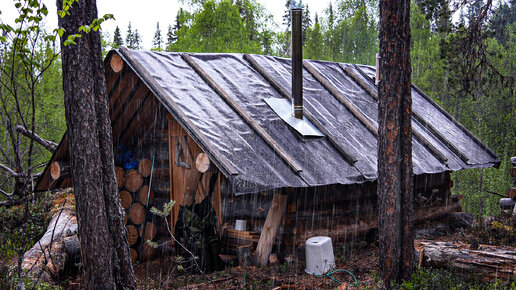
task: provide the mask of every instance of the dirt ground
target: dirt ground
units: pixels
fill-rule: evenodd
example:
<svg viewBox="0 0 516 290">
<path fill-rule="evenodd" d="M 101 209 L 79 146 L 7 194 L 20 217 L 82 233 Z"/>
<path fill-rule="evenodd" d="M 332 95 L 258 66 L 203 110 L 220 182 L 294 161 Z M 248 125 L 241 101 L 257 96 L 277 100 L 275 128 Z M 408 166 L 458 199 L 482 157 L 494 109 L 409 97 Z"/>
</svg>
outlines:
<svg viewBox="0 0 516 290">
<path fill-rule="evenodd" d="M 228 266 L 225 270 L 204 275 L 200 274 L 189 275 L 186 270 L 179 270 L 178 265 L 173 257 L 167 257 L 150 262 L 135 265 L 135 272 L 137 277 L 139 288 L 144 289 L 267 289 L 328 289 L 338 288 L 340 284 L 329 277 L 317 277 L 305 273 L 305 264 L 303 260 L 298 258 L 288 262 L 284 259 L 280 259 L 277 263 L 264 267 L 254 266 L 244 267 L 240 266 L 234 267 Z M 374 244 L 369 245 L 365 242 L 338 244 L 334 247 L 335 251 L 337 269 L 344 269 L 353 273 L 358 282 L 359 288 L 374 288 L 375 280 L 375 271 L 378 267 L 378 247 Z M 340 289 L 346 289 L 346 285 L 354 285 L 354 279 L 350 274 L 344 271 L 340 271 L 332 275 L 334 279 L 344 283 Z"/>
</svg>

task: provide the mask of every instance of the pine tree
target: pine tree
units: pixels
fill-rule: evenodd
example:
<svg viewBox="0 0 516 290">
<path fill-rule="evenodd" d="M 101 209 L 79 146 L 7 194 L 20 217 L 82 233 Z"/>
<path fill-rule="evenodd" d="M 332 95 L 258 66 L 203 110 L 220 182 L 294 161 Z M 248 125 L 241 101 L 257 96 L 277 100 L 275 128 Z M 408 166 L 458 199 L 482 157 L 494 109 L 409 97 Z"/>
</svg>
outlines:
<svg viewBox="0 0 516 290">
<path fill-rule="evenodd" d="M 157 22 L 156 30 L 152 44 L 152 50 L 162 51 L 163 50 L 162 47 L 163 41 L 161 35 L 161 31 L 159 26 L 159 22 Z"/>
<path fill-rule="evenodd" d="M 116 26 L 116 28 L 114 32 L 113 44 L 113 48 L 115 49 L 120 47 L 123 46 L 123 40 L 121 36 L 121 32 L 118 26 Z"/>
<path fill-rule="evenodd" d="M 97 17 L 96 1 L 77 1 L 70 7 L 66 16 L 58 18 L 59 27 L 65 29 L 61 40 L 61 52 L 65 111 L 67 127 L 67 136 L 70 141 L 70 156 L 76 208 L 80 239 L 82 283 L 84 289 L 136 289 L 136 282 L 131 262 L 122 209 L 118 195 L 118 189 L 114 172 L 114 164 L 111 122 L 109 114 L 109 101 L 107 96 L 104 67 L 102 60 L 100 34 L 99 30 L 92 30 L 76 40 L 76 44 L 67 46 L 65 41 L 69 35 L 77 32 L 83 23 L 92 23 Z M 63 1 L 57 1 L 57 11 L 63 10 Z"/>
</svg>

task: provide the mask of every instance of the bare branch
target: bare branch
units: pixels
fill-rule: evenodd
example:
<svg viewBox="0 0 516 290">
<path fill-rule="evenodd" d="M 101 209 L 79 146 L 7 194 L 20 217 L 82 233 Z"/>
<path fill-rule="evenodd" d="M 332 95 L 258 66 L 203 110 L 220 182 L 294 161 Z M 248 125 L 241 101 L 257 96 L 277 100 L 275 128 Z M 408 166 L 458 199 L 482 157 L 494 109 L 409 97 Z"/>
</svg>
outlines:
<svg viewBox="0 0 516 290">
<path fill-rule="evenodd" d="M 6 171 L 14 177 L 19 177 L 22 175 L 18 173 L 17 173 L 13 170 L 5 165 L 1 163 L 0 164 L 0 168 Z"/>
<path fill-rule="evenodd" d="M 33 140 L 51 152 L 54 152 L 56 149 L 58 144 L 56 143 L 42 138 L 33 132 L 23 127 L 24 126 L 17 125 L 16 127 L 16 131 L 29 138 Z"/>
<path fill-rule="evenodd" d="M 3 206 L 9 207 L 20 204 L 24 201 L 20 199 L 8 199 L 10 200 L 2 201 L 0 203 L 0 207 L 5 207 Z"/>
</svg>

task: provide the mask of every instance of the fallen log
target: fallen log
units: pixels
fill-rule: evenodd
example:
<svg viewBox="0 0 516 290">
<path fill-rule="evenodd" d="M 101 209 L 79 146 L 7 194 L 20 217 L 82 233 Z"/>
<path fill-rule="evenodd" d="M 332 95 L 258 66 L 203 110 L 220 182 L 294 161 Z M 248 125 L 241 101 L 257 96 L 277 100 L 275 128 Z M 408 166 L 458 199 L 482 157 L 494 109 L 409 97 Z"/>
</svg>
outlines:
<svg viewBox="0 0 516 290">
<path fill-rule="evenodd" d="M 43 282 L 53 284 L 59 280 L 59 275 L 64 269 L 67 263 L 71 259 L 76 259 L 78 245 L 76 243 L 77 239 L 68 239 L 77 233 L 77 221 L 73 207 L 66 207 L 55 212 L 43 237 L 30 249 L 24 255 L 22 265 L 23 270 L 27 272 L 28 276 L 35 281 Z"/>
<path fill-rule="evenodd" d="M 501 247 L 486 245 L 480 245 L 478 249 L 470 249 L 469 245 L 464 243 L 458 242 L 453 243 L 449 242 L 433 241 L 424 240 L 415 242 L 416 254 L 416 261 L 419 261 L 419 266 L 425 266 L 437 268 L 447 268 L 467 274 L 469 276 L 474 275 L 474 279 L 485 281 L 496 279 L 506 280 L 512 278 L 516 273 L 516 248 Z"/>
</svg>

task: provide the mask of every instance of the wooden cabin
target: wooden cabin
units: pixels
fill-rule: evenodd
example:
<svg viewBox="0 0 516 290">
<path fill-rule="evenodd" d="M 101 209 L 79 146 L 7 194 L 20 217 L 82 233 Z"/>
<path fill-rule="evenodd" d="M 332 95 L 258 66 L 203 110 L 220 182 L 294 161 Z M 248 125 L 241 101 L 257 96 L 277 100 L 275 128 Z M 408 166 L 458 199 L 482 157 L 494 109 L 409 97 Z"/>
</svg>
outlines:
<svg viewBox="0 0 516 290">
<path fill-rule="evenodd" d="M 296 252 L 309 237 L 326 234 L 336 241 L 371 235 L 376 227 L 377 131 L 377 88 L 374 82 L 375 68 L 366 66 L 303 59 L 304 124 L 291 120 L 283 113 L 292 98 L 290 60 L 271 56 L 242 54 L 202 54 L 138 51 L 122 48 L 111 52 L 106 56 L 105 67 L 118 179 L 123 205 L 127 213 L 127 224 L 131 245 L 137 245 L 145 215 L 156 228 L 145 237 L 160 241 L 171 239 L 166 223 L 145 211 L 146 186 L 150 185 L 154 195 L 151 205 L 160 208 L 171 199 L 176 202 L 169 220 L 172 229 L 177 221 L 180 203 L 199 203 L 209 194 L 217 217 L 218 231 L 222 238 L 224 252 L 231 254 L 240 246 L 251 246 L 253 252 L 262 238 L 261 247 L 274 247 L 273 251 L 282 254 Z M 497 155 L 413 84 L 413 167 L 415 178 L 416 223 L 443 216 L 460 208 L 460 204 L 450 198 L 450 172 L 463 169 L 498 166 Z M 72 186 L 73 182 L 67 174 L 52 173 L 49 165 L 36 187 L 39 191 Z M 65 165 L 69 158 L 68 139 L 66 133 L 49 164 Z M 245 231 L 234 230 L 236 220 L 246 220 Z M 133 166 L 126 166 L 125 154 L 130 150 Z"/>
</svg>

